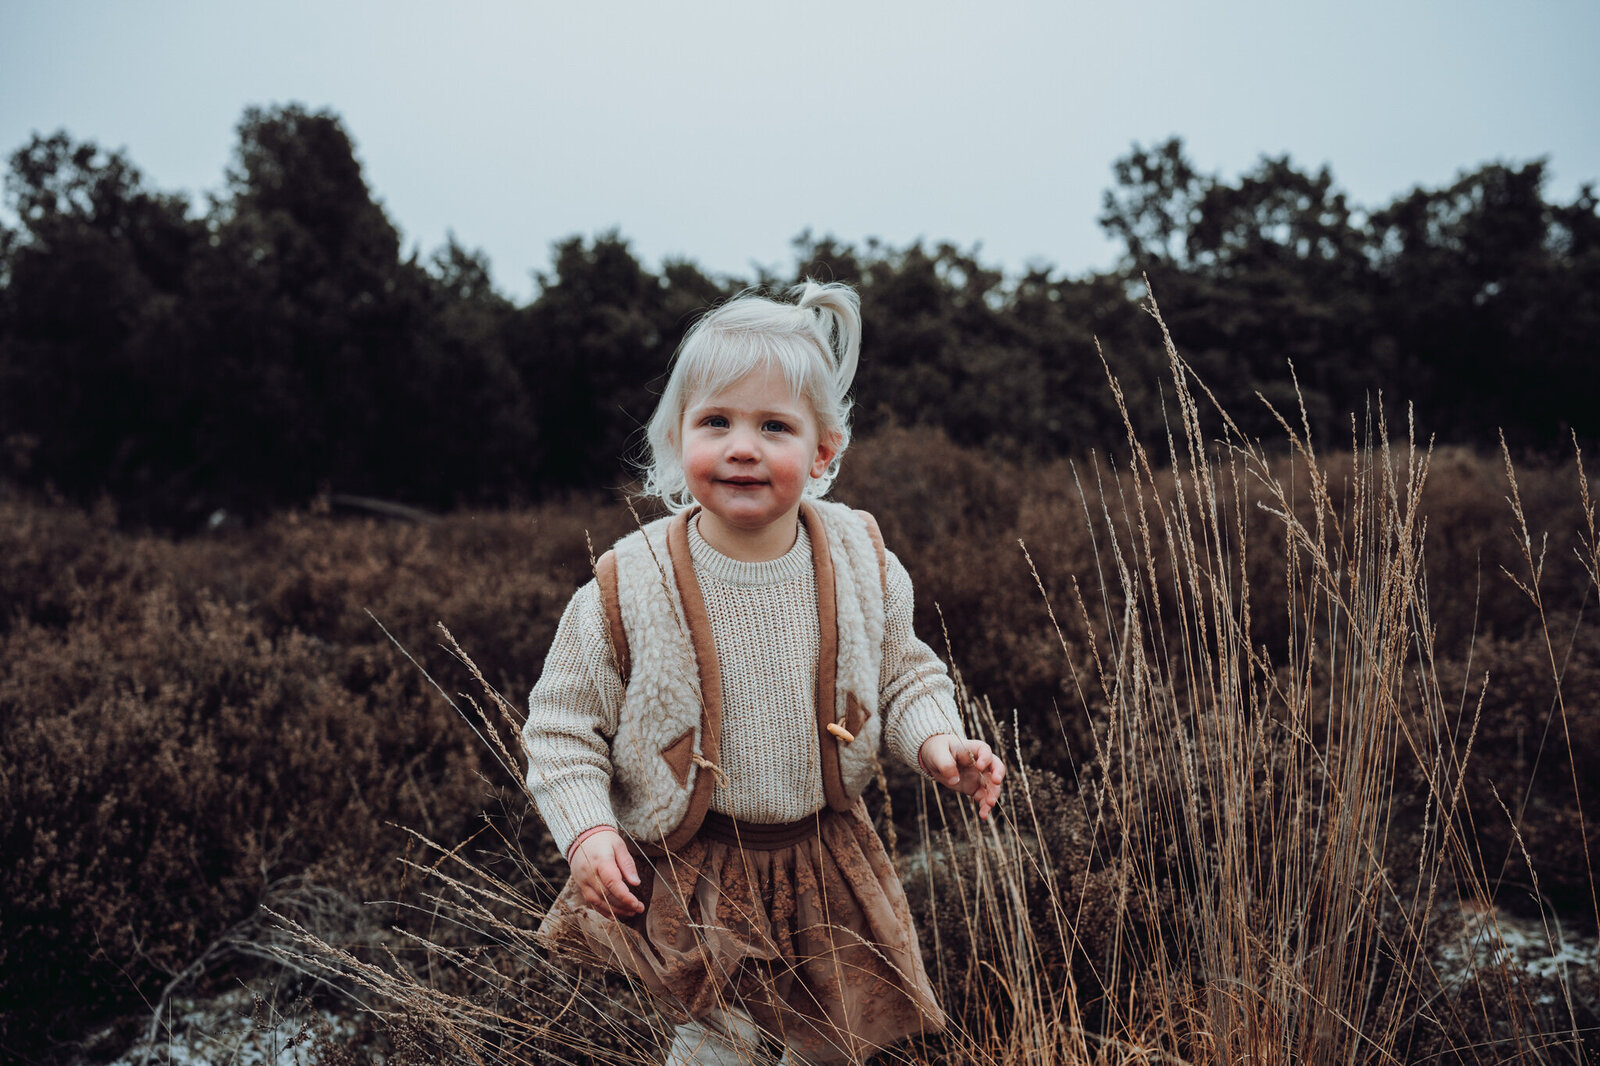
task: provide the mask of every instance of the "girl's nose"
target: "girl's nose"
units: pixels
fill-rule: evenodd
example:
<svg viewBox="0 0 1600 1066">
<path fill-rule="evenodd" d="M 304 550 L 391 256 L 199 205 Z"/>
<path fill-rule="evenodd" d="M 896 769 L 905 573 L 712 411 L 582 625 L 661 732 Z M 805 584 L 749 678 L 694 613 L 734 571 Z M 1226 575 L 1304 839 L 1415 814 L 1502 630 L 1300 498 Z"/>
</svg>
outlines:
<svg viewBox="0 0 1600 1066">
<path fill-rule="evenodd" d="M 728 438 L 727 454 L 730 459 L 736 460 L 755 460 L 759 455 L 758 443 L 754 434 L 742 431 L 730 434 Z"/>
</svg>

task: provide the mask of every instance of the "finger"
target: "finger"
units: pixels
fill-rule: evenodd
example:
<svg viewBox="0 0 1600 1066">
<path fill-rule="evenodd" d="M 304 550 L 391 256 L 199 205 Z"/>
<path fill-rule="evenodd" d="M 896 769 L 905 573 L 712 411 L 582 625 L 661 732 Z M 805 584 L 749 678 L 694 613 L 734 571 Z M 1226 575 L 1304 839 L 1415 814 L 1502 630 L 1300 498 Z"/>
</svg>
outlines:
<svg viewBox="0 0 1600 1066">
<path fill-rule="evenodd" d="M 640 885 L 640 879 L 635 862 L 625 843 L 619 837 L 614 846 L 614 856 L 621 873 L 629 885 L 636 886 Z"/>
<path fill-rule="evenodd" d="M 936 738 L 935 742 L 931 744 L 928 761 L 930 770 L 942 781 L 953 786 L 959 782 L 959 767 L 949 744 L 941 738 Z"/>
<path fill-rule="evenodd" d="M 635 915 L 643 913 L 644 909 L 643 904 L 628 889 L 624 884 L 618 882 L 613 888 L 608 901 L 614 913 L 618 915 Z"/>
<path fill-rule="evenodd" d="M 987 783 L 980 791 L 980 816 L 987 820 L 999 798 L 999 790 L 997 786 Z"/>
<path fill-rule="evenodd" d="M 1000 760 L 991 747 L 985 742 L 975 741 L 972 748 L 972 768 L 980 778 L 986 780 L 992 777 L 996 766 L 1000 765 Z"/>
<path fill-rule="evenodd" d="M 611 863 L 603 874 L 602 879 L 610 902 L 614 908 L 630 913 L 637 913 L 643 910 L 642 905 L 629 889 L 615 863 Z"/>
<path fill-rule="evenodd" d="M 944 778 L 951 787 L 959 787 L 962 782 L 962 755 L 966 754 L 965 746 L 953 736 L 944 745 Z"/>
</svg>

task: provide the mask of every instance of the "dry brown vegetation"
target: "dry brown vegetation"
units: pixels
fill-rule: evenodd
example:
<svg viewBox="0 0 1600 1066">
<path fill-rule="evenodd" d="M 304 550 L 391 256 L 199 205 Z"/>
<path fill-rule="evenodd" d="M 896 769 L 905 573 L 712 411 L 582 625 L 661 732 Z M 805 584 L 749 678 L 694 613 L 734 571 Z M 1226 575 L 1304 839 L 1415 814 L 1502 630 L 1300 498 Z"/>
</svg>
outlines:
<svg viewBox="0 0 1600 1066">
<path fill-rule="evenodd" d="M 1512 483 L 1500 457 L 1427 450 L 1366 425 L 1326 457 L 1289 429 L 1275 452 L 1232 438 L 1181 387 L 1173 405 L 1172 454 L 1156 460 L 1129 443 L 1092 462 L 1021 469 L 954 446 L 929 431 L 888 430 L 855 446 L 835 496 L 873 510 L 916 581 L 923 635 L 947 634 L 975 723 L 1019 764 L 999 828 L 989 831 L 894 768 L 872 806 L 893 826 L 933 974 L 958 1025 L 905 1054 L 926 1062 L 1580 1061 L 1597 1053 L 1595 967 L 1538 980 L 1503 964 L 1449 973 L 1437 963 L 1452 938 L 1494 947 L 1496 913 L 1542 916 L 1552 939 L 1596 926 L 1593 862 L 1600 850 L 1600 640 L 1594 634 L 1595 548 L 1588 487 L 1571 464 L 1519 468 Z M 136 1009 L 170 987 L 248 973 L 275 934 L 259 918 L 264 903 L 327 946 L 296 960 L 393 1013 L 373 1036 L 402 1061 L 474 1054 L 511 1061 L 647 1061 L 657 1055 L 649 1006 L 627 983 L 554 967 L 529 936 L 561 866 L 495 752 L 392 646 L 374 616 L 452 693 L 474 682 L 438 643 L 441 619 L 487 673 L 488 730 L 512 723 L 568 595 L 588 571 L 584 529 L 603 545 L 633 522 L 620 505 L 577 500 L 523 512 L 403 524 L 302 513 L 184 543 L 119 534 L 108 516 L 20 501 L 1 504 L 0 750 L 0 1045 L 19 1055 L 64 1054 L 86 1018 Z M 327 898 L 391 901 L 348 912 Z"/>
</svg>

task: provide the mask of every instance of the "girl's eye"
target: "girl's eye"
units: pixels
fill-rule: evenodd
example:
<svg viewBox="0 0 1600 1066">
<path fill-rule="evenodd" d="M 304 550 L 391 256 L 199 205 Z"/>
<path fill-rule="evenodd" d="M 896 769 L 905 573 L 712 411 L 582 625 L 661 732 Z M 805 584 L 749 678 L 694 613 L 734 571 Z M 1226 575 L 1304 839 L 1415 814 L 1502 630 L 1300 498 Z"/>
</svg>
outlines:
<svg viewBox="0 0 1600 1066">
<path fill-rule="evenodd" d="M 711 428 L 727 428 L 728 422 L 724 416 L 716 415 L 705 417 L 702 424 Z"/>
<path fill-rule="evenodd" d="M 787 432 L 789 428 L 786 423 L 776 420 L 768 420 L 763 427 L 764 431 L 771 433 L 780 433 Z"/>
</svg>

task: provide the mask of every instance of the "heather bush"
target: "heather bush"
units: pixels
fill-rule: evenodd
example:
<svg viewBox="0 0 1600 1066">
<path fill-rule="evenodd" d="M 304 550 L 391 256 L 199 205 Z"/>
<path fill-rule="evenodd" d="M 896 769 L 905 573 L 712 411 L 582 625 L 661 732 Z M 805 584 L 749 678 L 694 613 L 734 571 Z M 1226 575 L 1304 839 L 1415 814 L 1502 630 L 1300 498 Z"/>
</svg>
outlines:
<svg viewBox="0 0 1600 1066">
<path fill-rule="evenodd" d="M 1591 928 L 1593 890 L 1584 853 L 1600 861 L 1600 856 L 1600 690 L 1600 638 L 1592 624 L 1570 630 L 1566 644 L 1558 646 L 1561 695 L 1567 706 L 1567 727 L 1557 704 L 1557 686 L 1547 648 L 1536 637 L 1480 640 L 1471 657 L 1443 663 L 1442 670 L 1463 681 L 1458 696 L 1469 707 L 1483 694 L 1485 708 L 1465 786 L 1472 831 L 1502 904 L 1526 914 L 1556 913 Z"/>
<path fill-rule="evenodd" d="M 551 511 L 414 525 L 288 513 L 253 530 L 179 542 L 118 533 L 110 516 L 12 501 L 1 506 L 0 720 L 6 737 L 0 759 L 0 1038 L 30 1053 L 73 1034 L 82 1017 L 151 1002 L 195 961 L 239 962 L 214 950 L 284 884 L 310 879 L 356 898 L 394 895 L 408 826 L 454 840 L 472 834 L 504 777 L 485 783 L 482 748 L 469 729 L 386 638 L 375 617 L 435 672 L 446 666 L 434 625 L 449 617 L 476 646 L 492 649 L 498 677 L 509 690 L 529 685 L 571 590 L 587 566 L 582 521 Z"/>
</svg>

